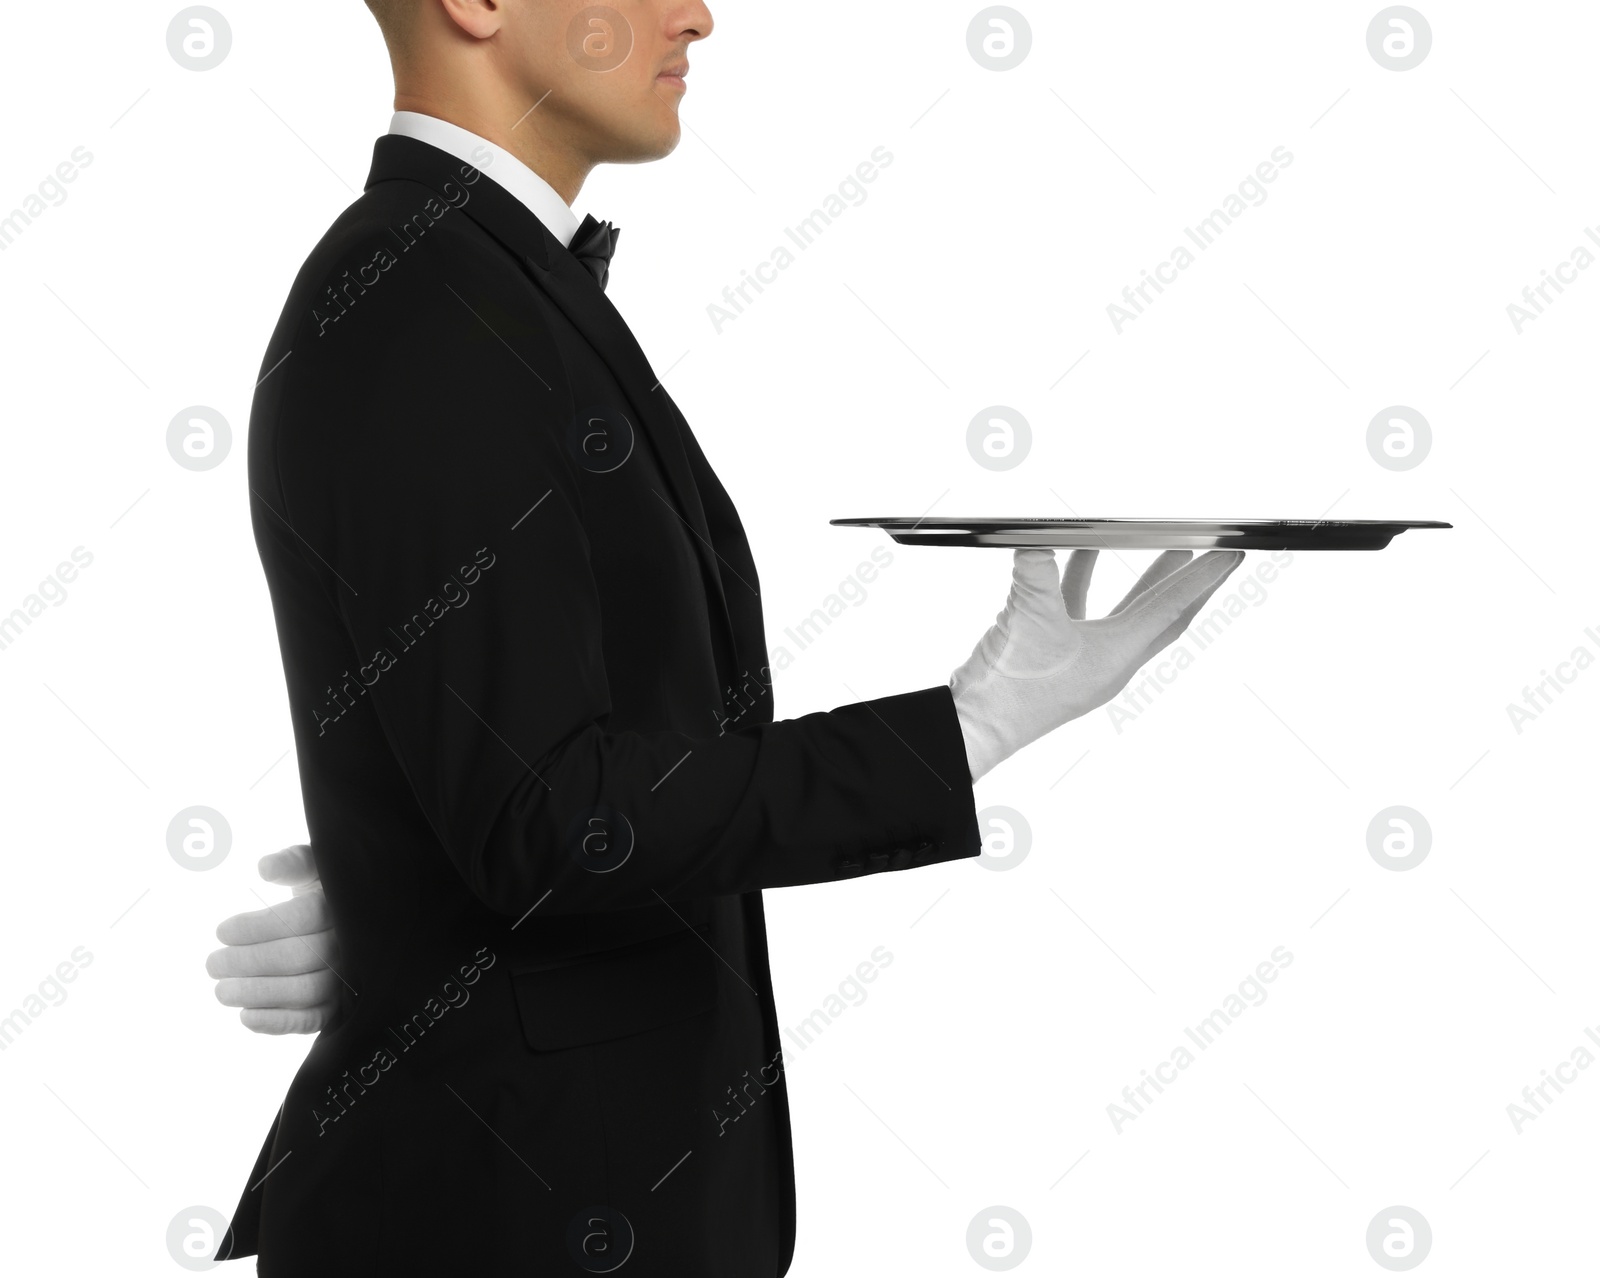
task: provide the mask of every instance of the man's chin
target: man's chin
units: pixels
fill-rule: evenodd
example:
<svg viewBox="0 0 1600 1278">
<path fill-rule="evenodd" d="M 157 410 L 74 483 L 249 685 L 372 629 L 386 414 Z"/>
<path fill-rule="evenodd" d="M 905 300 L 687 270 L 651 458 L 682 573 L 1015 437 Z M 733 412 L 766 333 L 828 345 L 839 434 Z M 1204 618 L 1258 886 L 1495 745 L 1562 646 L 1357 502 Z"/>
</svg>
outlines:
<svg viewBox="0 0 1600 1278">
<path fill-rule="evenodd" d="M 661 121 L 651 130 L 624 138 L 616 137 L 605 158 L 605 162 L 617 164 L 632 164 L 647 163 L 664 158 L 673 152 L 681 139 L 681 128 L 674 113 L 670 119 Z"/>
</svg>

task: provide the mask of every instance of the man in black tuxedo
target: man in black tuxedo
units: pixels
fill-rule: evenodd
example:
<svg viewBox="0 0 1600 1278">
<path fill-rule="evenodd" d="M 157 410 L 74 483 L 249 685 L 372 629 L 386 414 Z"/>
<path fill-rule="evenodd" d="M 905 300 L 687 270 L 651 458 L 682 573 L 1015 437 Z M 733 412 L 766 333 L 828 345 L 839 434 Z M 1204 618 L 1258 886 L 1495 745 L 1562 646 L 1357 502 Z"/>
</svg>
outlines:
<svg viewBox="0 0 1600 1278">
<path fill-rule="evenodd" d="M 370 0 L 392 51 L 398 115 L 376 147 L 365 193 L 334 222 L 300 270 L 264 358 L 248 436 L 252 513 L 287 679 L 303 795 L 321 890 L 223 926 L 219 996 L 257 1014 L 256 1029 L 321 1030 L 272 1124 L 218 1257 L 257 1255 L 260 1274 L 628 1272 L 750 1278 L 787 1271 L 796 1235 L 789 1122 L 760 891 L 978 855 L 971 780 L 1017 748 L 1114 694 L 1143 660 L 1177 636 L 1238 556 L 1163 556 L 1106 620 L 1082 622 L 1091 556 L 1076 557 L 1063 583 L 1048 552 L 1020 554 L 1008 608 L 950 683 L 774 723 L 756 569 L 735 508 L 604 288 L 617 231 L 569 208 L 594 164 L 659 158 L 676 144 L 687 47 L 712 29 L 699 0 L 625 0 L 601 12 L 571 0 Z"/>
</svg>

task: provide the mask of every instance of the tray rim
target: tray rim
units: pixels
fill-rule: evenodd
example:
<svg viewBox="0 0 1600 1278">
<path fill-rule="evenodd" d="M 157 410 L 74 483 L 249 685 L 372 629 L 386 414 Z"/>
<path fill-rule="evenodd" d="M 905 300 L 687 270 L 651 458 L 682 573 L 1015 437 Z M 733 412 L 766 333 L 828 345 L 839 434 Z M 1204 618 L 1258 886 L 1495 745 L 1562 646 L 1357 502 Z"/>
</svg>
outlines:
<svg viewBox="0 0 1600 1278">
<path fill-rule="evenodd" d="M 1047 531 L 1050 525 L 1076 530 L 1105 525 L 1135 525 L 1157 531 L 1199 527 L 1208 530 L 1240 528 L 1298 531 L 1320 527 L 1393 528 L 1401 529 L 1454 528 L 1452 523 L 1434 520 L 1366 519 L 1271 519 L 1255 517 L 1240 519 L 1191 518 L 978 516 L 974 517 L 935 516 L 887 516 L 883 517 L 842 517 L 828 520 L 831 526 L 895 527 L 903 530 L 1000 532 L 1010 529 Z"/>
<path fill-rule="evenodd" d="M 1369 552 L 1387 549 L 1398 536 L 1411 529 L 1452 528 L 1445 521 L 1353 519 L 1289 520 L 1244 519 L 1231 521 L 1186 519 L 1014 517 L 899 516 L 895 517 L 848 517 L 831 520 L 831 525 L 875 528 L 903 547 L 933 546 L 982 548 L 1151 550 L 1164 549 L 1258 551 Z"/>
</svg>

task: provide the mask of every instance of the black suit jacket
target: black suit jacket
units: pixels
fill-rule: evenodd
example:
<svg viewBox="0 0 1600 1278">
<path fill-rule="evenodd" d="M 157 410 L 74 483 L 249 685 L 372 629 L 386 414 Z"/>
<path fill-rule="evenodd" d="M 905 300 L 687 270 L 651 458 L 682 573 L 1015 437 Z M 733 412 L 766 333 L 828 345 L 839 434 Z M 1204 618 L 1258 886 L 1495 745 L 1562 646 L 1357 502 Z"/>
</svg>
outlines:
<svg viewBox="0 0 1600 1278">
<path fill-rule="evenodd" d="M 944 685 L 773 723 L 756 568 L 734 507 L 623 320 L 591 275 L 520 202 L 479 171 L 415 139 L 382 137 L 365 192 L 332 226 L 299 273 L 263 361 L 248 437 L 252 515 L 281 645 L 310 836 L 342 945 L 343 1010 L 300 1067 L 246 1184 L 223 1254 L 258 1254 L 261 1274 L 608 1272 L 750 1277 L 785 1273 L 794 1247 L 794 1196 L 788 1112 L 759 890 L 976 856 L 981 846 L 952 694 Z M 763 439 L 753 423 L 751 447 L 772 449 L 775 485 L 790 441 Z"/>
</svg>

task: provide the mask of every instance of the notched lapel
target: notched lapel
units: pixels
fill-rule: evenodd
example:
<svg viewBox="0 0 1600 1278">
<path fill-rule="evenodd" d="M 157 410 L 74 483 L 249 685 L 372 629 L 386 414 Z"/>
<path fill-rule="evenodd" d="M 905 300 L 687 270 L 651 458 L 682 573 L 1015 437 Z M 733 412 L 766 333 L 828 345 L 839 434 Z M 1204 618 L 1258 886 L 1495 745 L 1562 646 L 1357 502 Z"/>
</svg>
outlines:
<svg viewBox="0 0 1600 1278">
<path fill-rule="evenodd" d="M 583 265 L 551 239 L 546 268 L 533 270 L 533 277 L 612 370 L 654 451 L 671 491 L 661 495 L 687 525 L 696 548 L 713 612 L 713 627 L 722 659 L 719 663 L 725 682 L 735 677 L 736 644 L 721 573 L 699 491 L 693 477 L 675 415 L 645 355 L 620 313 Z"/>
</svg>

